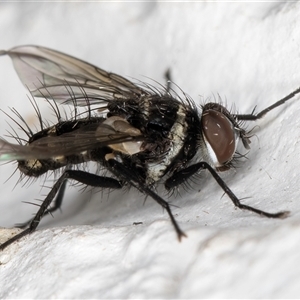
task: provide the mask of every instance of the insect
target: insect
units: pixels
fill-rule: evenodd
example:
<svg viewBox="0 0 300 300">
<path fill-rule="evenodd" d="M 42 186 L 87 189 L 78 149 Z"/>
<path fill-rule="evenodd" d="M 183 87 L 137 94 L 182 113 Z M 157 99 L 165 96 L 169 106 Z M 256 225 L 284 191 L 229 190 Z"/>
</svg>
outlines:
<svg viewBox="0 0 300 300">
<path fill-rule="evenodd" d="M 206 169 L 232 201 L 236 207 L 270 218 L 285 218 L 289 212 L 285 211 L 270 213 L 242 203 L 221 178 L 218 173 L 230 169 L 233 165 L 234 159 L 238 156 L 237 145 L 241 141 L 245 149 L 249 149 L 251 135 L 243 126 L 244 121 L 255 121 L 263 117 L 270 111 L 291 99 L 300 92 L 300 88 L 257 114 L 234 114 L 218 103 L 207 103 L 199 108 L 185 93 L 181 97 L 170 88 L 155 88 L 151 85 L 134 83 L 116 74 L 107 72 L 88 63 L 68 55 L 46 48 L 35 46 L 20 46 L 7 51 L 0 51 L 0 55 L 8 55 L 12 60 L 15 68 L 22 82 L 34 97 L 51 98 L 55 104 L 71 104 L 75 109 L 86 106 L 88 117 L 77 116 L 70 120 L 62 120 L 59 115 L 57 124 L 47 127 L 41 123 L 41 130 L 35 133 L 28 132 L 29 139 L 26 144 L 14 144 L 0 138 L 0 160 L 17 160 L 20 173 L 30 177 L 38 177 L 52 170 L 61 170 L 61 174 L 31 220 L 24 224 L 24 230 L 0 246 L 2 250 L 15 241 L 34 231 L 43 217 L 59 208 L 63 199 L 67 181 L 72 180 L 94 187 L 113 189 L 120 189 L 126 186 L 133 187 L 154 200 L 166 210 L 176 231 L 179 240 L 185 235 L 173 216 L 170 204 L 155 191 L 156 184 L 163 182 L 165 189 L 170 191 L 187 182 L 202 171 Z M 73 167 L 92 160 L 103 167 L 107 172 L 105 176 L 90 173 Z"/>
</svg>

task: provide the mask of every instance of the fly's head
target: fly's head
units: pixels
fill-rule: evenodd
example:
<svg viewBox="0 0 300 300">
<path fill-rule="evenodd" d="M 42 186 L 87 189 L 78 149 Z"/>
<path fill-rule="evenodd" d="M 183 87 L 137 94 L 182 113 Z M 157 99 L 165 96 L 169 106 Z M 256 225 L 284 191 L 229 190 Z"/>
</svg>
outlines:
<svg viewBox="0 0 300 300">
<path fill-rule="evenodd" d="M 203 108 L 201 120 L 202 136 L 204 142 L 205 154 L 204 152 L 205 158 L 208 158 L 211 164 L 219 171 L 223 171 L 227 170 L 232 166 L 232 162 L 237 153 L 237 147 L 239 140 L 241 140 L 245 148 L 249 149 L 250 140 L 245 130 L 241 126 L 240 122 L 222 105 L 215 103 L 208 103 L 203 106 Z"/>
</svg>

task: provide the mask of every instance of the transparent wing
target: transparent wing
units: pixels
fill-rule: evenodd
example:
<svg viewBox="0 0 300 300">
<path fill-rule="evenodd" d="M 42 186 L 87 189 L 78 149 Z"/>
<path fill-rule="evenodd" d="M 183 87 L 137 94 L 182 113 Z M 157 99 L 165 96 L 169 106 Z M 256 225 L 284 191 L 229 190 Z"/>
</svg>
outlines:
<svg viewBox="0 0 300 300">
<path fill-rule="evenodd" d="M 33 96 L 40 97 L 49 97 L 59 102 L 66 103 L 72 102 L 74 105 L 83 106 L 87 105 L 87 97 L 90 104 L 97 104 L 109 101 L 118 98 L 123 98 L 128 99 L 136 96 L 139 97 L 144 94 L 149 94 L 149 92 L 142 89 L 128 80 L 116 74 L 107 72 L 88 63 L 68 55 L 47 48 L 36 46 L 19 46 L 7 51 L 4 50 L 0 51 L 0 55 L 9 55 L 22 82 L 29 90 Z"/>
<path fill-rule="evenodd" d="M 77 155 L 85 151 L 88 151 L 106 146 L 110 146 L 114 150 L 131 155 L 140 151 L 140 145 L 143 137 L 140 131 L 130 125 L 127 121 L 117 117 L 112 117 L 99 124 L 89 124 L 71 132 L 66 133 L 59 136 L 49 136 L 41 138 L 27 145 L 18 145 L 10 143 L 0 138 L 0 160 L 16 160 L 39 159 L 46 159 L 57 156 Z"/>
</svg>

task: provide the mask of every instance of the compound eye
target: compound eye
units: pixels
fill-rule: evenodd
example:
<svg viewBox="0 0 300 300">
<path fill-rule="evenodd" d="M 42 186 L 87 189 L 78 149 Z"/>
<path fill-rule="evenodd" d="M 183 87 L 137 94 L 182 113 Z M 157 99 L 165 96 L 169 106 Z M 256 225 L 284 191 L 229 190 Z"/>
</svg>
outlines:
<svg viewBox="0 0 300 300">
<path fill-rule="evenodd" d="M 235 131 L 232 122 L 223 114 L 215 110 L 210 109 L 203 112 L 202 119 L 202 124 L 203 132 L 206 143 L 208 143 L 210 147 L 208 147 L 209 150 L 213 150 L 217 165 L 222 165 L 231 160 L 235 152 L 236 148 L 236 140 Z"/>
</svg>

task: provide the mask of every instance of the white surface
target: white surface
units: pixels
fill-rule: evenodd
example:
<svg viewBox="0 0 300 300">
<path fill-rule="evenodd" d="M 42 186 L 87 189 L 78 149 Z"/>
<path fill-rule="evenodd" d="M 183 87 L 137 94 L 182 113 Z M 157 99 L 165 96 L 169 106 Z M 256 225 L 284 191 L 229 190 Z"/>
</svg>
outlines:
<svg viewBox="0 0 300 300">
<path fill-rule="evenodd" d="M 231 189 L 248 204 L 272 212 L 289 209 L 292 215 L 286 220 L 270 220 L 235 208 L 210 177 L 204 178 L 195 190 L 169 200 L 180 208 L 173 208 L 177 221 L 189 236 L 179 244 L 166 212 L 150 199 L 143 205 L 144 197 L 132 190 L 124 195 L 122 191 L 113 192 L 108 197 L 99 193 L 89 200 L 89 195 L 80 194 L 75 187 L 69 190 L 62 214 L 58 212 L 53 219 L 46 220 L 36 233 L 11 246 L 0 254 L 0 298 L 145 298 L 282 297 L 299 297 L 300 229 L 299 173 L 300 103 L 298 98 L 278 109 L 258 123 L 247 160 L 235 171 L 230 172 L 223 177 Z M 174 81 L 198 103 L 210 96 L 219 94 L 230 106 L 234 105 L 242 113 L 249 113 L 256 104 L 259 111 L 300 86 L 300 3 L 153 3 L 0 3 L 0 24 L 1 48 L 5 49 L 24 44 L 38 44 L 62 51 L 124 76 L 146 80 L 145 75 L 164 84 L 163 73 L 170 66 Z M 28 219 L 37 208 L 20 202 L 42 199 L 47 190 L 40 187 L 44 180 L 39 180 L 30 185 L 19 184 L 12 190 L 18 179 L 18 173 L 5 183 L 15 167 L 9 165 L 1 166 L 0 226 L 9 226 Z M 9 58 L 0 57 L 0 92 L 1 108 L 8 112 L 8 106 L 14 107 L 31 122 L 33 113 L 26 96 L 26 91 L 18 80 Z M 8 118 L 0 117 L 0 132 L 2 137 L 9 126 L 4 122 Z M 140 222 L 144 225 L 133 226 L 132 222 Z M 47 109 L 43 110 L 43 116 L 47 115 Z"/>
</svg>

